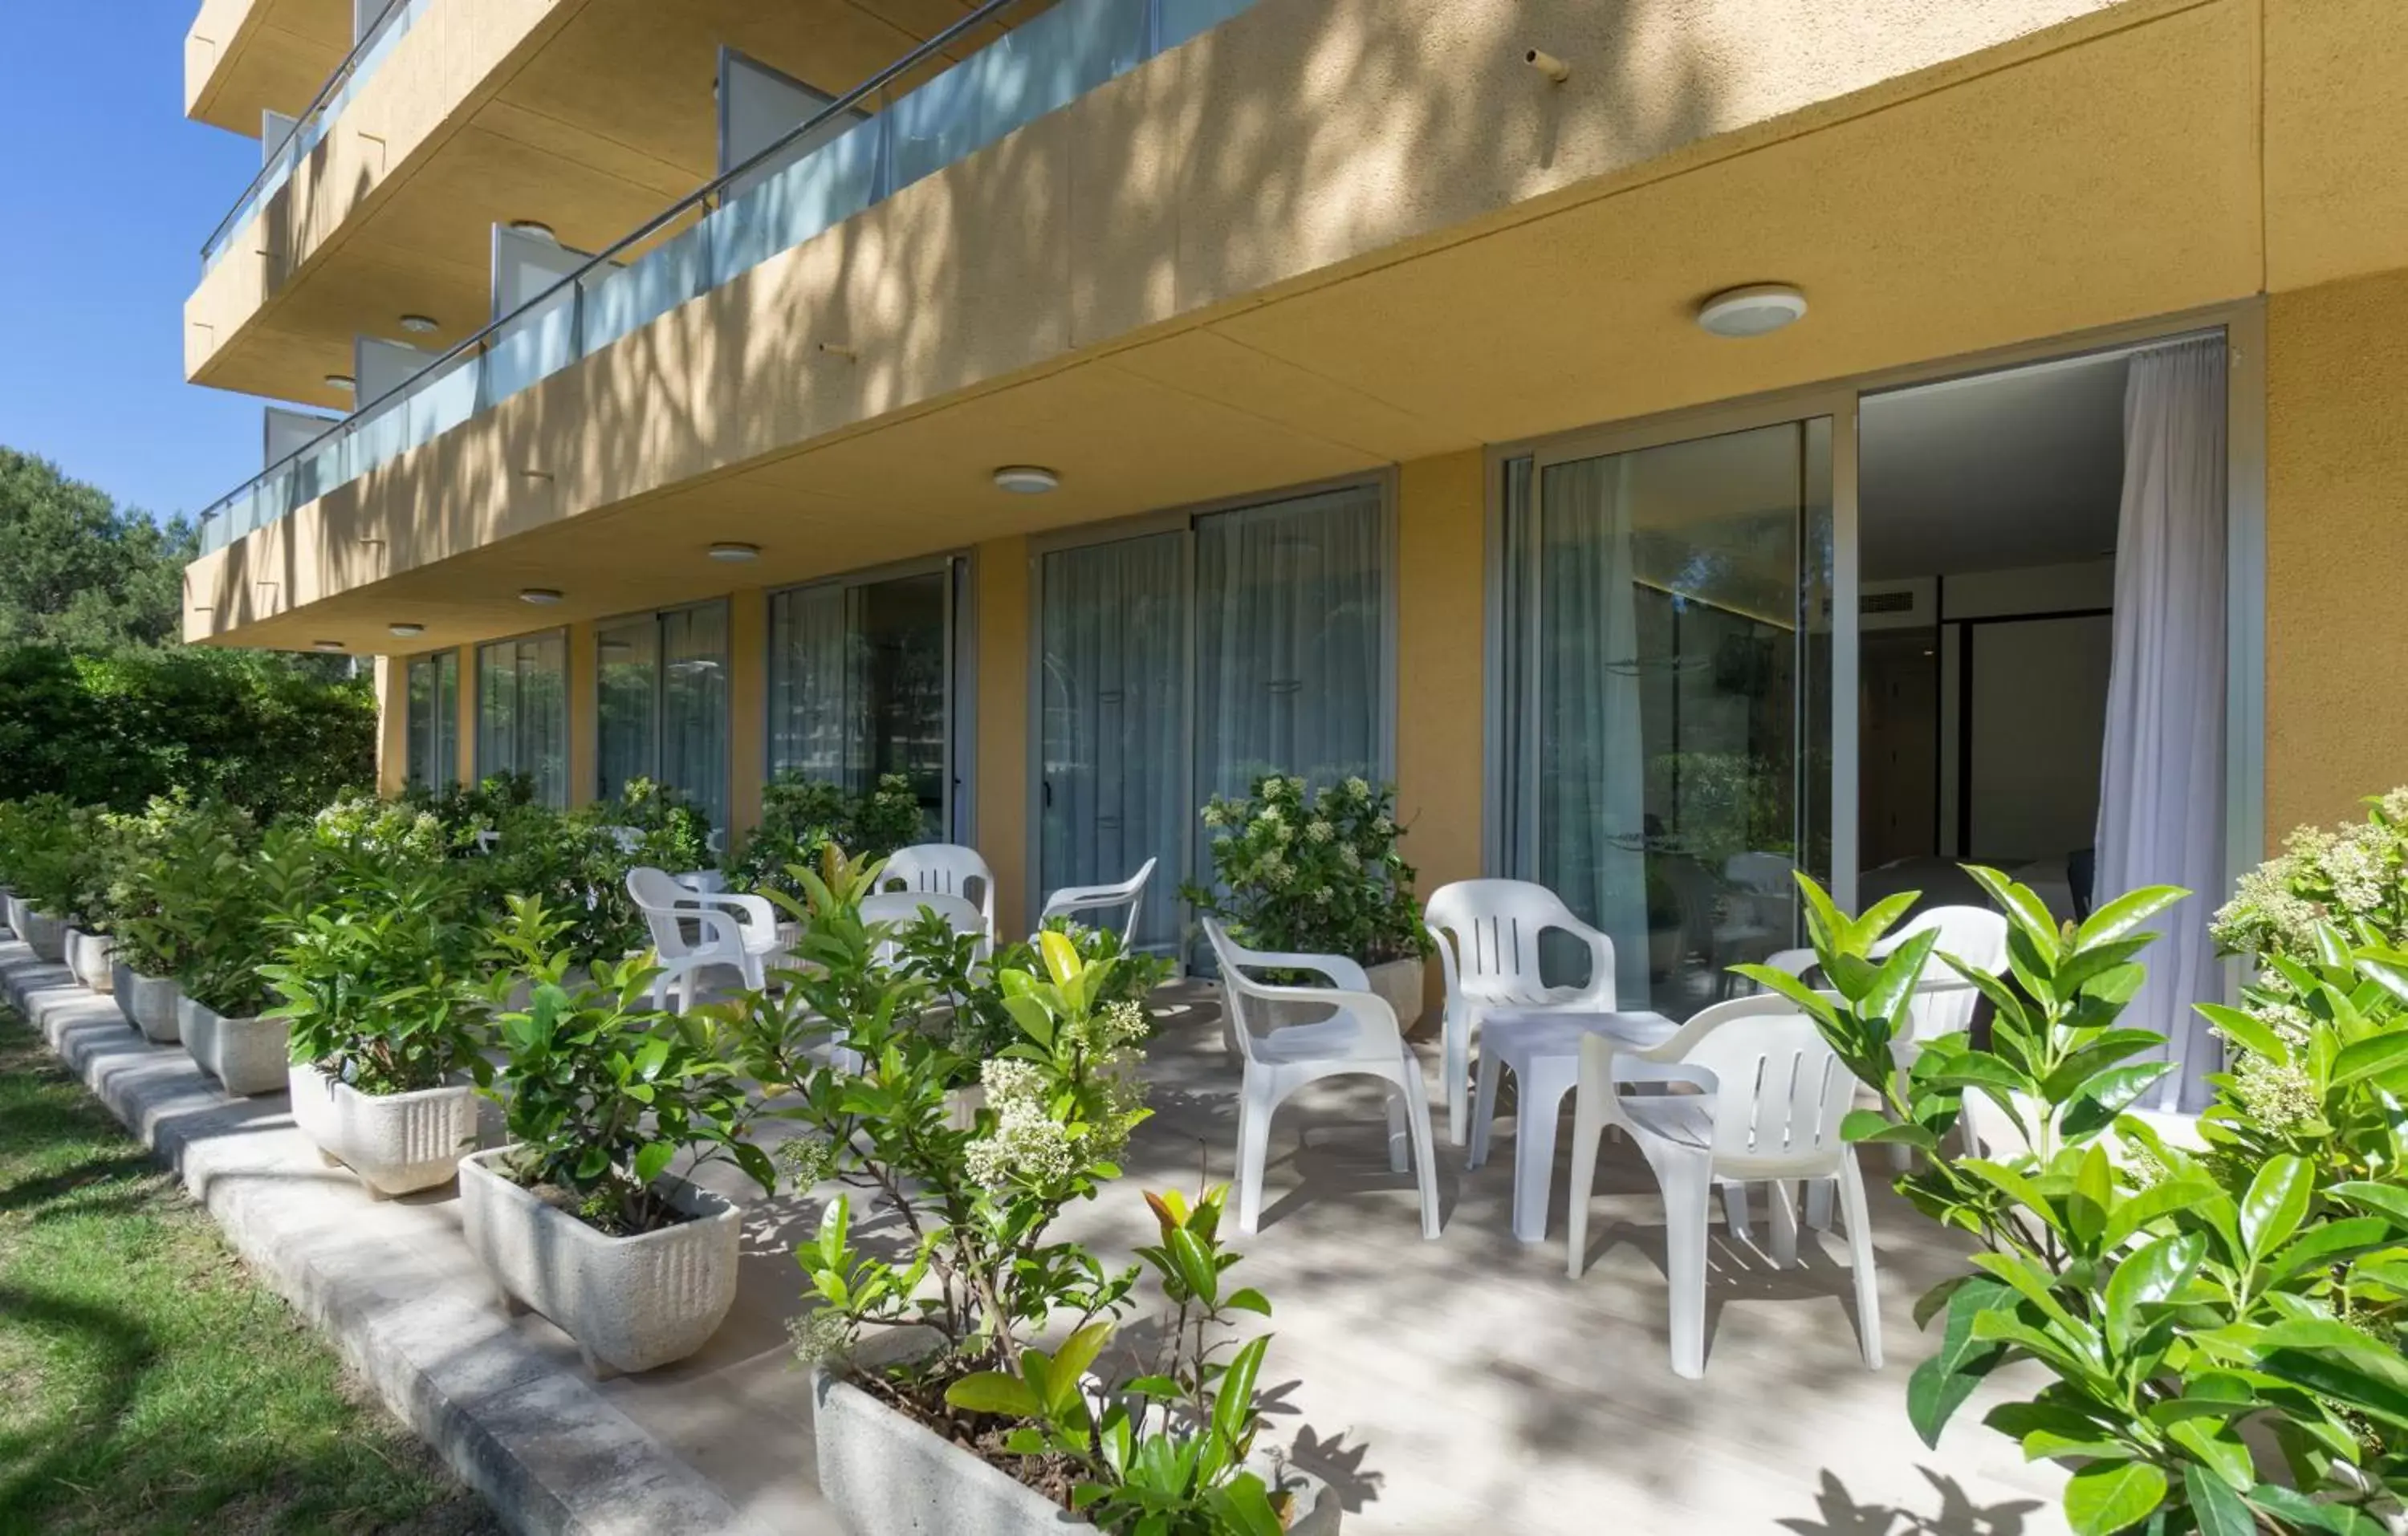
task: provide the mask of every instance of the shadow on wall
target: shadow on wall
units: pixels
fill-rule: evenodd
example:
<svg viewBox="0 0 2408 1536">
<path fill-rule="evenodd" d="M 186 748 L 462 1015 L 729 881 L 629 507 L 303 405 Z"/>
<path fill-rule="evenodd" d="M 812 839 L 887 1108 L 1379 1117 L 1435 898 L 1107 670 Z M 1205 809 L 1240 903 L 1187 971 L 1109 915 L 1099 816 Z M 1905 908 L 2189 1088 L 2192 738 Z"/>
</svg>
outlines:
<svg viewBox="0 0 2408 1536">
<path fill-rule="evenodd" d="M 738 277 L 318 504 L 328 515 L 307 592 L 333 592 L 406 525 L 441 533 L 415 543 L 429 560 L 494 543 L 586 507 L 610 504 L 774 453 L 836 428 L 1050 364 L 1079 347 L 1255 292 L 1263 285 L 1435 230 L 1735 125 L 1725 81 L 1755 65 L 1716 58 L 1727 24 L 1685 0 L 1534 7 L 1495 0 L 1261 0 L 1254 8 L 818 237 L 808 261 L 772 260 L 780 280 L 824 296 L 794 317 L 765 270 Z M 231 551 L 224 587 L 246 620 L 291 606 L 294 586 L 262 596 L 242 545 Z M 1577 63 L 1571 83 L 1552 86 L 1521 60 L 1539 42 Z M 921 548 L 880 548 L 878 558 L 900 558 L 961 542 L 960 530 L 932 530 Z M 288 196 L 279 196 L 267 221 L 281 247 L 296 224 Z M 853 349 L 858 360 L 821 351 L 823 340 Z"/>
</svg>

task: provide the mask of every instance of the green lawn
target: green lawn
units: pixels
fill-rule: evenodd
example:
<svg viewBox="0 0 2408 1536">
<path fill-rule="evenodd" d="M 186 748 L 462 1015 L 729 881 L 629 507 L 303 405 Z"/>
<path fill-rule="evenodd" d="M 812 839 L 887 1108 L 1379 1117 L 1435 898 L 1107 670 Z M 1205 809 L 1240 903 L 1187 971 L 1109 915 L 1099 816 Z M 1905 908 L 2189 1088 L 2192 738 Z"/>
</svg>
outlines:
<svg viewBox="0 0 2408 1536">
<path fill-rule="evenodd" d="M 18 1016 L 0 1009 L 0 1536 L 142 1533 L 395 1532 L 445 1536 L 498 1530 L 486 1508 L 455 1482 L 416 1439 L 359 1393 L 327 1345 L 238 1263 L 211 1221 L 85 1091 Z"/>
</svg>

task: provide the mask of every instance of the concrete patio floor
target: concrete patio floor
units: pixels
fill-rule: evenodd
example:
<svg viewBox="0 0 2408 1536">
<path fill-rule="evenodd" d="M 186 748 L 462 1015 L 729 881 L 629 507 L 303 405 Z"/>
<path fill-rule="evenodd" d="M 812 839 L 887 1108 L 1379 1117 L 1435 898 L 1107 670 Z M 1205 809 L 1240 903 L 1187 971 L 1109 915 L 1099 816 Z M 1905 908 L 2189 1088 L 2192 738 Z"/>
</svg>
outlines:
<svg viewBox="0 0 2408 1536">
<path fill-rule="evenodd" d="M 1510 1234 L 1511 1115 L 1480 1171 L 1440 1140 L 1441 1240 L 1421 1240 L 1410 1178 L 1388 1173 L 1377 1096 L 1339 1084 L 1306 1091 L 1283 1108 L 1275 1127 L 1263 1218 L 1240 1273 L 1273 1301 L 1275 1435 L 1345 1495 L 1348 1530 L 1367 1533 L 1790 1531 L 1823 1536 L 2005 1536 L 2062 1530 L 2054 1469 L 2025 1467 L 2014 1443 L 1977 1423 L 1998 1384 L 1968 1404 L 1935 1453 L 1914 1436 L 1903 1408 L 1907 1374 L 1931 1346 L 1910 1319 L 1914 1298 L 1961 1265 L 1957 1246 L 1881 1187 L 1872 1193 L 1887 1367 L 1862 1368 L 1843 1259 L 1810 1248 L 1800 1268 L 1779 1271 L 1715 1228 L 1707 1377 L 1684 1382 L 1668 1367 L 1660 1202 L 1634 1151 L 1609 1141 L 1600 1168 L 1588 1273 L 1576 1283 L 1564 1275 L 1564 1173 L 1558 1166 L 1549 1242 L 1526 1248 Z M 718 1169 L 706 1181 L 747 1201 L 744 1268 L 736 1313 L 698 1357 L 645 1376 L 587 1383 L 566 1337 L 532 1314 L 503 1320 L 461 1240 L 451 1189 L 381 1205 L 317 1165 L 276 1097 L 229 1106 L 178 1051 L 150 1046 L 12 941 L 0 949 L 8 991 L 131 1125 L 171 1156 L 253 1262 L 359 1358 L 398 1350 L 369 1376 L 521 1529 L 837 1531 L 814 1487 L 810 1394 L 785 1343 L 802 1282 L 790 1250 L 815 1224 L 824 1191 L 766 1201 Z M 1159 997 L 1163 1031 L 1148 1062 L 1156 1116 L 1138 1132 L 1125 1178 L 1059 1228 L 1121 1263 L 1153 1230 L 1140 1191 L 1230 1177 L 1236 1078 L 1207 989 L 1179 987 Z"/>
</svg>

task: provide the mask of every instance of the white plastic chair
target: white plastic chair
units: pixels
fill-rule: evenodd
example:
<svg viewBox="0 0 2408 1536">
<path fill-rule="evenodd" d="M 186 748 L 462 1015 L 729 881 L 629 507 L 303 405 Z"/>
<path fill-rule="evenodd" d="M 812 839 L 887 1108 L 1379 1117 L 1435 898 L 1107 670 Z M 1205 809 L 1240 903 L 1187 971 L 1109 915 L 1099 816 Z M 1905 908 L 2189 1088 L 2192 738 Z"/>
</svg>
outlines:
<svg viewBox="0 0 2408 1536">
<path fill-rule="evenodd" d="M 985 916 L 978 906 L 961 896 L 897 890 L 878 892 L 861 897 L 859 911 L 865 924 L 886 925 L 896 930 L 915 924 L 923 912 L 934 912 L 943 917 L 954 933 L 978 936 L 975 959 L 982 964 L 992 957 L 993 943 Z M 892 965 L 899 943 L 891 936 L 880 941 L 875 954 L 880 965 Z"/>
<path fill-rule="evenodd" d="M 1372 991 L 1360 965 L 1340 956 L 1253 952 L 1235 943 L 1216 920 L 1207 916 L 1202 923 L 1220 966 L 1224 1001 L 1243 1064 L 1237 1161 L 1239 1233 L 1256 1232 L 1270 1127 L 1277 1105 L 1301 1086 L 1337 1075 L 1371 1075 L 1387 1084 L 1390 1164 L 1394 1171 L 1407 1171 L 1409 1138 L 1411 1167 L 1417 1172 L 1424 1237 L 1434 1241 L 1440 1233 L 1426 1082 L 1388 1003 Z M 1330 1005 L 1330 1017 L 1255 1033 L 1249 1025 L 1248 1008 L 1277 1003 Z M 1326 977 L 1334 986 L 1274 986 L 1249 977 L 1248 969 L 1307 970 Z"/>
<path fill-rule="evenodd" d="M 1802 1179 L 1836 1179 L 1844 1212 L 1863 1357 L 1869 1370 L 1882 1365 L 1879 1306 L 1864 1187 L 1853 1152 L 1840 1131 L 1855 1096 L 1856 1081 L 1807 1015 L 1778 995 L 1733 998 L 1703 1009 L 1661 1044 L 1635 1052 L 1600 1034 L 1584 1038 L 1576 1096 L 1568 1270 L 1577 1280 L 1586 1258 L 1587 1219 L 1600 1133 L 1609 1125 L 1629 1133 L 1656 1176 L 1666 1205 L 1671 1368 L 1690 1379 L 1703 1374 L 1706 1258 L 1710 1202 L 1717 1179 L 1788 1186 Z M 1678 1071 L 1702 1091 L 1627 1094 L 1616 1083 L 1618 1057 Z M 1771 1257 L 1783 1267 L 1795 1261 L 1798 1231 L 1792 1203 L 1774 1200 Z"/>
<path fill-rule="evenodd" d="M 1056 917 L 1073 917 L 1082 912 L 1106 911 L 1125 906 L 1126 911 L 1120 931 L 1125 947 L 1132 942 L 1142 894 L 1158 860 L 1150 856 L 1131 879 L 1118 883 L 1063 887 L 1048 896 L 1041 909 L 1038 927 Z"/>
<path fill-rule="evenodd" d="M 1469 1089 L 1471 1036 L 1488 1008 L 1592 1013 L 1615 1010 L 1615 958 L 1610 937 L 1582 922 L 1552 890 L 1533 883 L 1498 878 L 1449 883 L 1431 894 L 1424 916 L 1440 958 L 1445 987 L 1441 1073 L 1451 1143 L 1466 1144 Z M 1578 938 L 1590 950 L 1590 977 L 1584 986 L 1547 986 L 1540 977 L 1541 934 L 1553 927 Z"/>
<path fill-rule="evenodd" d="M 981 912 L 989 945 L 996 940 L 996 883 L 989 866 L 974 849 L 952 843 L 924 843 L 899 849 L 888 858 L 877 880 L 879 892 L 898 888 L 918 893 L 945 895 L 973 899 Z M 971 897 L 971 883 L 977 883 L 977 897 Z"/>
<path fill-rule="evenodd" d="M 695 976 L 701 971 L 719 965 L 735 969 L 748 988 L 763 989 L 772 962 L 782 955 L 774 910 L 766 897 L 745 894 L 695 892 L 657 868 L 638 866 L 626 872 L 625 887 L 646 922 L 662 972 L 654 983 L 654 1007 L 666 1009 L 672 982 L 679 991 L 678 1012 L 690 1011 L 695 998 Z M 694 926 L 695 938 L 687 937 L 687 925 Z"/>
</svg>

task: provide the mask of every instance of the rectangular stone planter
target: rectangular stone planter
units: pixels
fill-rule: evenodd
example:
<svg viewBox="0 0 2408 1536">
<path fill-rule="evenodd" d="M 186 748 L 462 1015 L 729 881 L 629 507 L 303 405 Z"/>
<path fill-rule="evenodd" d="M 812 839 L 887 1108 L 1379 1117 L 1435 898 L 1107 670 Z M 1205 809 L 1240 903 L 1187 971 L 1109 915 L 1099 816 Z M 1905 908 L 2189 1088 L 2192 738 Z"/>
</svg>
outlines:
<svg viewBox="0 0 2408 1536">
<path fill-rule="evenodd" d="M 107 935 L 72 927 L 66 930 L 64 944 L 65 960 L 70 969 L 89 990 L 105 994 L 113 990 L 112 967 L 113 940 Z"/>
<path fill-rule="evenodd" d="M 596 1376 L 641 1371 L 681 1359 L 702 1347 L 724 1321 L 737 1295 L 741 1212 L 731 1201 L 680 1179 L 662 1184 L 673 1203 L 695 1217 L 682 1225 L 633 1237 L 611 1237 L 541 1199 L 500 1170 L 503 1149 L 472 1155 L 460 1163 L 461 1216 L 466 1242 L 509 1302 L 523 1305 L 551 1320 L 576 1342 L 589 1371 Z"/>
<path fill-rule="evenodd" d="M 1090 1522 L 1056 1505 L 1001 1469 L 939 1438 L 935 1432 L 816 1364 L 811 1370 L 819 1488 L 852 1536 L 1042 1536 L 1094 1529 Z M 1293 1498 L 1289 1536 L 1339 1536 L 1342 1509 L 1334 1489 L 1292 1469 L 1280 1481 Z M 1269 1482 L 1272 1469 L 1257 1464 L 1253 1469 Z"/>
<path fill-rule="evenodd" d="M 329 1078 L 313 1064 L 290 1063 L 287 1077 L 294 1122 L 329 1162 L 349 1168 L 377 1199 L 443 1185 L 454 1177 L 461 1158 L 476 1148 L 478 1100 L 469 1085 L 456 1084 L 389 1096 L 367 1096 Z"/>
<path fill-rule="evenodd" d="M 66 926 L 63 919 L 43 912 L 27 905 L 20 904 L 22 922 L 16 929 L 19 935 L 32 949 L 38 959 L 51 963 L 64 961 Z"/>
<path fill-rule="evenodd" d="M 111 994 L 122 1016 L 149 1039 L 158 1043 L 175 1043 L 181 1038 L 177 1008 L 181 989 L 174 979 L 146 976 L 121 960 L 112 960 Z"/>
<path fill-rule="evenodd" d="M 194 1060 L 231 1095 L 248 1097 L 282 1091 L 288 1082 L 288 1027 L 283 1020 L 251 1017 L 227 1018 L 190 997 L 179 996 L 176 1011 L 181 1038 Z"/>
</svg>

